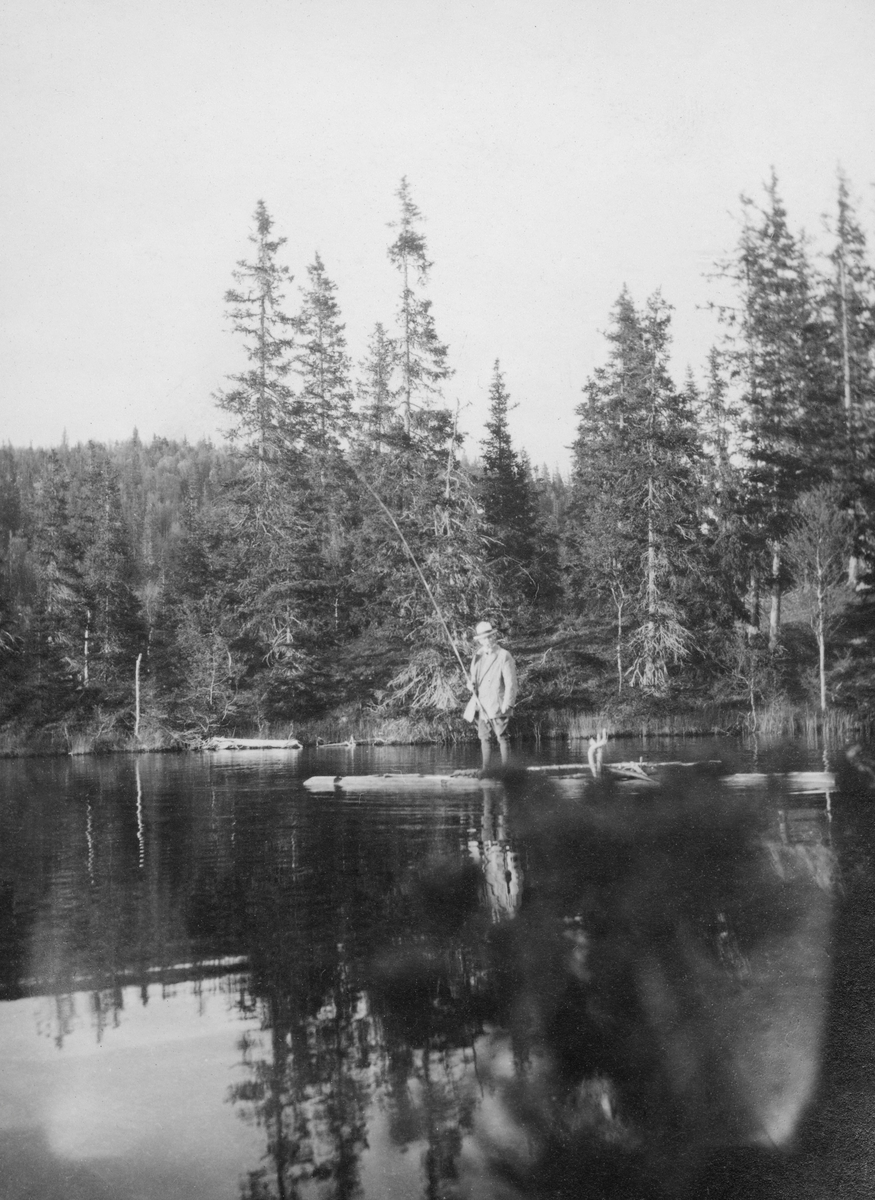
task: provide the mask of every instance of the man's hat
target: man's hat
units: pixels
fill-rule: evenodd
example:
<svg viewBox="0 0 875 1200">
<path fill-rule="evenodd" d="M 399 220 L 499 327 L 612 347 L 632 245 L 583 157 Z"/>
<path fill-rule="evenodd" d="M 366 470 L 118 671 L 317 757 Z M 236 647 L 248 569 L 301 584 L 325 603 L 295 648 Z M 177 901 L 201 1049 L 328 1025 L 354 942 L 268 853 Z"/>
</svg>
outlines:
<svg viewBox="0 0 875 1200">
<path fill-rule="evenodd" d="M 496 631 L 490 621 L 481 621 L 476 626 L 474 632 L 475 639 L 480 640 L 496 634 Z"/>
</svg>

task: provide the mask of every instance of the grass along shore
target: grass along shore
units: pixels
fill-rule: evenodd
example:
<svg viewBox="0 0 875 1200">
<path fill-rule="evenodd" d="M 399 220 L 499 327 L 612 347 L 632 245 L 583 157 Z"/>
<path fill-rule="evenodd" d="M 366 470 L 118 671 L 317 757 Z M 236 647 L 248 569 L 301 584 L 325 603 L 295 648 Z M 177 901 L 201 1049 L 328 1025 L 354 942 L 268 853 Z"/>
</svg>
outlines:
<svg viewBox="0 0 875 1200">
<path fill-rule="evenodd" d="M 148 717 L 140 722 L 137 737 L 131 731 L 127 713 L 114 719 L 102 712 L 81 726 L 62 725 L 39 730 L 8 728 L 0 730 L 0 757 L 199 751 L 206 748 L 210 736 L 278 741 L 295 739 L 303 745 L 350 742 L 391 745 L 453 744 L 477 741 L 476 727 L 463 721 L 457 713 L 433 716 L 395 715 L 351 705 L 324 716 L 294 723 L 232 726 L 203 734 L 172 730 Z M 703 706 L 691 711 L 586 711 L 558 708 L 518 713 L 512 727 L 512 739 L 529 743 L 583 742 L 605 730 L 609 738 L 677 738 L 758 735 L 768 739 L 824 737 L 832 741 L 874 736 L 873 721 L 842 710 L 829 710 L 824 716 L 815 708 L 777 701 L 758 711 L 755 729 L 746 711 L 726 706 Z"/>
</svg>

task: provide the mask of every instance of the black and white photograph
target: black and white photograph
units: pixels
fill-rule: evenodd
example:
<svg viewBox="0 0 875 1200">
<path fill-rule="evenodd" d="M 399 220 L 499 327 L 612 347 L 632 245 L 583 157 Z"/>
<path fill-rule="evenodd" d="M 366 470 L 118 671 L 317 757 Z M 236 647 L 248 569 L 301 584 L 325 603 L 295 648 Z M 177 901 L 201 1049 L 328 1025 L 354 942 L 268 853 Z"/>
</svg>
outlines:
<svg viewBox="0 0 875 1200">
<path fill-rule="evenodd" d="M 865 1200 L 875 1185 L 875 4 L 864 0 L 6 0 L 0 21 L 0 1200 Z"/>
</svg>

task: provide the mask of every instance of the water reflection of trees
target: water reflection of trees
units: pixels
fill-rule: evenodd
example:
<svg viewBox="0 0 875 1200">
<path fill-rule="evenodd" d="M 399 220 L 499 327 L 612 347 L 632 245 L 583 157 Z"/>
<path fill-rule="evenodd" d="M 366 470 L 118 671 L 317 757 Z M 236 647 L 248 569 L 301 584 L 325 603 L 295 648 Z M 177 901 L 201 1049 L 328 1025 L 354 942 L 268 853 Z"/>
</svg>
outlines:
<svg viewBox="0 0 875 1200">
<path fill-rule="evenodd" d="M 474 950 L 465 966 L 442 954 L 440 936 L 408 953 L 396 965 L 396 986 L 386 989 L 394 1023 L 433 1062 L 423 1030 L 439 1018 L 439 986 L 415 988 L 411 975 L 424 985 L 446 972 L 468 992 L 455 1013 L 476 1018 L 455 1045 L 471 1044 L 479 1061 L 477 1106 L 465 1111 L 470 1088 L 420 1089 L 420 1106 L 444 1112 L 448 1095 L 456 1102 L 455 1160 L 441 1167 L 445 1187 L 459 1170 L 469 1190 L 517 1187 L 519 1195 L 650 1195 L 660 1178 L 682 1187 L 726 1148 L 787 1143 L 814 1094 L 825 1011 L 834 859 L 819 823 L 797 810 L 789 838 L 786 813 L 769 823 L 742 803 L 717 809 L 709 799 L 673 793 L 628 800 L 608 789 L 594 805 L 551 805 L 549 795 L 519 796 L 514 804 L 516 838 L 525 848 L 526 876 L 523 902 L 515 919 L 483 930 L 483 914 L 473 913 L 455 937 L 457 948 L 475 931 Z M 487 890 L 486 912 L 496 915 L 495 890 Z"/>
<path fill-rule="evenodd" d="M 500 1184 L 507 1195 L 623 1195 L 629 1187 L 647 1191 L 661 1174 L 682 1183 L 716 1147 L 788 1137 L 812 1093 L 820 1031 L 829 916 L 829 879 L 804 865 L 821 860 L 800 819 L 795 822 L 796 844 L 809 847 L 803 858 L 776 826 L 760 828 L 747 811 L 719 811 L 664 796 L 645 807 L 607 793 L 590 806 L 571 808 L 545 793 L 489 802 L 470 816 L 464 845 L 428 843 L 429 860 L 421 864 L 388 835 L 374 872 L 365 831 L 332 848 L 330 860 L 342 868 L 306 887 L 270 871 L 250 882 L 262 932 L 251 940 L 251 1004 L 261 1013 L 264 1037 L 241 1047 L 250 1078 L 230 1098 L 265 1129 L 269 1166 L 249 1176 L 245 1196 L 357 1195 L 374 1111 L 383 1108 L 393 1146 L 419 1150 L 421 1195 L 490 1194 Z M 321 850 L 342 834 L 325 830 Z"/>
<path fill-rule="evenodd" d="M 239 1046 L 248 1078 L 230 1090 L 229 1099 L 237 1106 L 243 1119 L 265 1129 L 267 1164 L 250 1172 L 240 1191 L 244 1197 L 297 1197 L 306 1184 L 331 1180 L 337 1197 L 353 1197 L 358 1193 L 357 1164 L 365 1139 L 365 1114 L 368 1096 L 367 1071 L 371 1050 L 367 1017 L 349 973 L 344 938 L 349 923 L 343 896 L 331 896 L 333 889 L 327 880 L 328 896 L 321 895 L 310 877 L 304 887 L 293 864 L 287 871 L 269 870 L 251 877 L 247 905 L 260 914 L 250 933 L 250 973 L 239 1003 L 244 1012 L 259 1014 L 262 1032 L 259 1036 L 246 1035 Z"/>
<path fill-rule="evenodd" d="M 295 1019 L 284 997 L 262 1001 L 263 1036 L 242 1038 L 239 1050 L 250 1077 L 230 1090 L 229 1099 L 238 1106 L 241 1117 L 262 1127 L 266 1134 L 266 1166 L 250 1171 L 240 1193 L 253 1198 L 276 1196 L 284 1200 L 297 1196 L 308 1182 L 332 1181 L 331 1195 L 348 1199 L 359 1194 L 358 1162 L 366 1141 L 366 1110 L 370 1092 L 367 1075 L 367 1048 L 363 1064 L 362 1041 L 367 1035 L 363 1019 L 347 1009 L 344 1002 L 323 1006 L 323 1010 L 308 1019 Z"/>
<path fill-rule="evenodd" d="M 737 803 L 723 809 L 675 794 L 626 799 L 608 788 L 576 803 L 544 786 L 536 794 L 510 787 L 417 810 L 414 821 L 375 818 L 369 806 L 293 805 L 269 794 L 250 805 L 218 786 L 196 801 L 158 805 L 147 783 L 128 778 L 130 805 L 119 801 L 116 778 L 103 787 L 71 781 L 63 804 L 52 805 L 17 838 L 17 861 L 0 857 L 4 879 L 14 880 L 19 926 L 5 941 L 25 977 L 53 981 L 60 1038 L 74 1016 L 66 996 L 90 980 L 93 1027 L 121 1019 L 122 985 L 139 982 L 144 1003 L 153 983 L 172 988 L 175 967 L 206 979 L 209 962 L 245 961 L 246 969 L 220 984 L 243 1016 L 258 1015 L 262 1032 L 241 1039 L 243 1079 L 228 1096 L 242 1118 L 264 1130 L 265 1157 L 241 1181 L 241 1195 L 251 1200 L 362 1196 L 377 1154 L 403 1151 L 418 1164 L 416 1188 L 421 1195 L 623 1195 L 623 1186 L 646 1192 L 654 1176 L 724 1142 L 781 1139 L 805 1107 L 816 1069 L 834 856 L 815 809 L 785 808 L 767 827 Z"/>
<path fill-rule="evenodd" d="M 40 778 L 4 807 L 0 832 L 0 875 L 12 895 L 13 920 L 5 922 L 1 930 L 6 950 L 0 968 L 0 988 L 5 999 L 27 994 L 54 994 L 57 999 L 56 1042 L 61 1046 L 73 1024 L 88 1020 L 98 1040 L 121 1019 L 124 996 L 134 984 L 144 1005 L 153 989 L 165 991 L 184 981 L 198 987 L 218 974 L 227 976 L 234 943 L 227 936 L 199 939 L 191 921 L 192 881 L 190 864 L 197 863 L 203 839 L 191 812 L 156 809 L 151 789 L 140 780 L 139 763 L 85 770 L 75 763 L 65 767 L 52 789 Z"/>
<path fill-rule="evenodd" d="M 475 1042 L 482 1032 L 488 968 L 485 937 L 494 922 L 484 847 L 511 854 L 494 825 L 499 815 L 477 802 L 451 828 L 441 830 L 439 813 L 417 835 L 421 845 L 411 848 L 411 832 L 388 824 L 378 833 L 366 825 L 313 817 L 295 864 L 281 871 L 267 853 L 246 856 L 265 865 L 247 876 L 247 907 L 259 915 L 249 931 L 250 987 L 241 1004 L 261 1015 L 262 1037 L 245 1039 L 239 1048 L 247 1076 L 228 1096 L 245 1120 L 256 1122 L 266 1133 L 266 1163 L 242 1185 L 245 1197 L 289 1197 L 311 1193 L 347 1198 L 360 1194 L 360 1164 L 375 1111 L 385 1113 L 387 1134 L 396 1150 L 419 1146 L 424 1194 L 443 1195 L 445 1183 L 454 1177 L 464 1132 L 470 1128 L 475 1102 L 470 1087 Z M 479 831 L 473 858 L 468 844 L 471 827 Z"/>
</svg>

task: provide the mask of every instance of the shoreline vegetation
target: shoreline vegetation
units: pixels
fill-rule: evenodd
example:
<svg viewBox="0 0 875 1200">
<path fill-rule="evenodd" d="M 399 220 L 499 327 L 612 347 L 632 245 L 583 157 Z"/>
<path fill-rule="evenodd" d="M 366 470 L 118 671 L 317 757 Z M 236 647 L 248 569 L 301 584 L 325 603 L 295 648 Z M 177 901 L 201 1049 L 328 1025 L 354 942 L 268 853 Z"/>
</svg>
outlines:
<svg viewBox="0 0 875 1200">
<path fill-rule="evenodd" d="M 489 411 L 478 446 L 468 448 L 448 397 L 454 370 L 428 295 L 431 268 L 421 214 L 402 179 L 387 266 L 397 277 L 395 316 L 376 324 L 356 363 L 347 345 L 337 288 L 318 253 L 295 286 L 285 246 L 263 201 L 256 204 L 248 259 L 239 259 L 224 301 L 243 367 L 214 396 L 228 435 L 224 445 L 153 438 L 42 449 L 0 446 L 0 755 L 196 749 L 219 737 L 426 744 L 474 740 L 461 715 L 472 628 L 489 618 L 518 663 L 520 687 L 514 734 L 524 742 L 584 741 L 598 729 L 616 736 L 868 736 L 875 714 L 875 275 L 846 180 L 839 176 L 836 211 L 821 251 L 792 230 L 773 173 L 760 203 L 743 198 L 738 243 L 718 265 L 720 342 L 681 382 L 671 374 L 672 303 L 658 291 L 641 304 L 623 286 L 609 316 L 602 364 L 581 375 L 581 400 L 561 437 L 572 453 L 568 476 L 533 465 L 511 437 L 512 394 L 499 359 L 481 370 Z"/>
<path fill-rule="evenodd" d="M 715 706 L 671 713 L 589 711 L 552 709 L 533 714 L 520 714 L 513 723 L 512 742 L 537 749 L 548 743 L 584 744 L 604 730 L 610 740 L 627 738 L 652 739 L 743 738 L 755 736 L 767 739 L 800 738 L 834 744 L 870 738 L 875 734 L 871 721 L 835 709 L 823 714 L 813 707 L 776 702 L 759 712 L 755 729 L 746 713 L 737 708 Z M 316 719 L 266 728 L 237 727 L 223 731 L 219 739 L 257 740 L 298 742 L 300 748 L 337 747 L 452 745 L 477 742 L 475 727 L 463 721 L 459 715 L 434 717 L 385 716 L 350 708 Z M 155 753 L 210 753 L 212 737 L 178 733 L 145 719 L 138 737 L 113 728 L 105 719 L 89 728 L 51 728 L 42 731 L 0 730 L 0 758 L 80 756 Z M 259 753 L 256 748 L 238 753 Z"/>
</svg>

